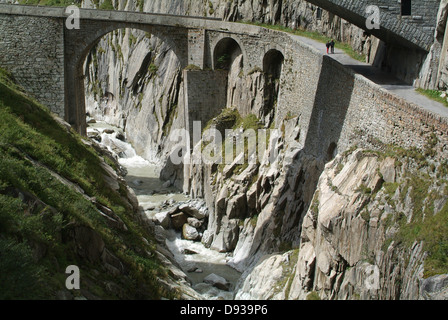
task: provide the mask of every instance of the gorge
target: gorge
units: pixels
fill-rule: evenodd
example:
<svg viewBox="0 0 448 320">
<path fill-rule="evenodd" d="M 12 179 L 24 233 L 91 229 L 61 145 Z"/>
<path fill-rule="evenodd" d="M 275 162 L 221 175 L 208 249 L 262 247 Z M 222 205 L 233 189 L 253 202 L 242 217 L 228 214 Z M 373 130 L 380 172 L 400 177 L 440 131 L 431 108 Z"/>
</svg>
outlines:
<svg viewBox="0 0 448 320">
<path fill-rule="evenodd" d="M 260 27 L 235 24 L 234 30 L 225 30 L 226 36 L 213 29 L 196 37 L 210 40 L 210 48 L 204 49 L 204 65 L 184 63 L 170 43 L 155 33 L 134 28 L 118 28 L 108 33 L 87 53 L 83 68 L 86 113 L 97 122 L 105 122 L 118 128 L 143 162 L 156 163 L 161 178 L 153 188 L 177 190 L 177 197 L 170 205 L 182 205 L 189 198 L 202 203 L 201 210 L 207 210 L 206 225 L 197 228 L 201 234 L 194 244 L 214 251 L 236 272 L 232 277 L 235 290 L 225 299 L 393 299 L 447 299 L 448 167 L 448 123 L 446 118 L 426 110 L 391 93 L 289 34 Z M 380 48 L 380 41 L 327 12 L 323 14 L 324 21 L 313 20 L 315 7 L 305 1 L 147 1 L 111 1 L 113 8 L 129 11 L 220 17 L 230 21 L 245 20 L 290 25 L 294 19 L 309 27 L 316 26 L 351 39 L 351 44 L 372 63 L 375 58 L 373 47 Z M 252 163 L 243 139 L 243 163 L 236 157 L 225 163 L 196 163 L 178 165 L 171 161 L 176 146 L 175 131 L 186 128 L 189 133 L 195 117 L 202 121 L 202 136 L 187 142 L 193 150 L 203 151 L 212 140 L 208 128 L 224 134 L 226 130 L 268 133 L 257 144 L 261 157 Z M 157 254 L 177 284 L 170 283 L 167 288 L 179 290 L 183 298 L 202 298 L 187 281 L 195 274 L 178 265 L 167 240 L 172 230 L 148 210 L 150 206 L 138 193 L 138 187 L 146 179 L 128 173 L 127 184 L 135 189 L 144 223 L 156 232 Z M 420 53 L 407 56 L 418 61 L 417 65 L 407 61 L 396 70 L 403 80 L 415 79 L 425 63 Z M 102 129 L 97 132 L 87 130 L 90 139 L 104 142 L 108 135 Z M 98 7 L 100 3 L 83 1 L 82 6 L 88 8 Z M 170 214 L 171 224 L 174 215 L 184 211 L 178 208 Z M 254 32 L 239 36 L 240 28 Z M 427 73 L 420 80 L 431 85 Z M 184 227 L 198 222 L 183 222 Z M 170 210 L 168 206 L 156 213 Z"/>
<path fill-rule="evenodd" d="M 398 105 L 404 103 L 376 89 L 372 84 L 342 68 L 336 63 L 311 51 L 301 51 L 297 48 L 285 57 L 267 57 L 264 61 L 281 62 L 272 72 L 278 78 L 267 79 L 261 69 L 247 70 L 244 65 L 244 56 L 237 44 L 227 43 L 229 62 L 223 113 L 210 123 L 221 130 L 240 127 L 257 129 L 273 127 L 281 129 L 279 160 L 272 164 L 266 160 L 252 165 L 227 164 L 218 166 L 191 165 L 188 173 L 168 163 L 172 146 L 165 132 L 182 127 L 182 85 L 172 86 L 182 80 L 182 72 L 165 43 L 142 32 L 128 29 L 112 34 L 100 42 L 87 72 L 90 81 L 87 92 L 111 92 L 109 99 L 89 112 L 118 125 L 123 125 L 138 153 L 149 159 L 153 157 L 150 150 L 156 150 L 163 163 L 168 161 L 160 177 L 196 198 L 205 199 L 210 215 L 207 229 L 202 238 L 204 245 L 218 251 L 230 253 L 229 265 L 244 273 L 236 289 L 236 299 L 305 299 L 313 292 L 326 299 L 418 299 L 425 284 L 422 262 L 426 254 L 418 241 L 405 245 L 399 240 L 401 215 L 411 224 L 414 211 L 431 210 L 444 214 L 445 185 L 437 181 L 438 170 L 444 170 L 443 157 L 446 124 L 440 119 L 424 116 L 417 121 L 422 124 L 417 128 L 413 120 L 407 123 L 410 113 Z M 434 172 L 429 172 L 415 160 L 414 148 L 435 150 Z M 147 6 L 146 11 L 182 13 L 182 7 L 191 9 L 190 15 L 200 15 L 201 10 L 192 5 L 166 7 L 161 3 Z M 134 76 L 145 58 L 139 54 L 139 46 L 152 53 L 154 74 Z M 424 181 L 434 195 L 437 209 L 425 200 L 419 205 L 420 197 L 411 182 Z M 132 96 L 129 88 L 116 82 L 118 73 L 124 79 L 141 84 Z M 365 284 L 372 270 L 378 270 L 377 286 L 368 288 Z M 137 132 L 143 125 L 154 129 L 151 140 Z M 297 111 L 296 107 L 305 105 L 314 100 L 313 112 Z M 119 46 L 124 53 L 121 62 L 113 48 Z M 170 101 L 177 101 L 177 109 L 170 113 Z M 132 11 L 132 2 L 128 2 L 128 9 Z"/>
</svg>

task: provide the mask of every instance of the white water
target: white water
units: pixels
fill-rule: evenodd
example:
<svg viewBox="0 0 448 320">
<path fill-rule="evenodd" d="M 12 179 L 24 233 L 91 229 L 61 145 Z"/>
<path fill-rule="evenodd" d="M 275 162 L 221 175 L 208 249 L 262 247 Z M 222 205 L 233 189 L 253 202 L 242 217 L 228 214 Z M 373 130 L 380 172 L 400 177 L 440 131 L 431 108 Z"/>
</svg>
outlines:
<svg viewBox="0 0 448 320">
<path fill-rule="evenodd" d="M 160 164 L 150 162 L 137 155 L 135 151 L 130 144 L 117 139 L 117 134 L 123 134 L 122 130 L 102 122 L 98 122 L 94 124 L 89 124 L 88 133 L 97 132 L 101 135 L 101 144 L 105 146 L 112 152 L 119 155 L 119 163 L 127 169 L 128 174 L 125 178 L 130 187 L 134 189 L 141 207 L 145 208 L 145 214 L 151 219 L 156 213 L 162 211 L 163 204 L 189 201 L 190 198 L 171 187 L 163 187 L 163 181 L 159 180 Z M 166 243 L 169 249 L 192 283 L 195 290 L 207 299 L 222 299 L 229 300 L 233 299 L 233 292 L 219 290 L 211 285 L 203 282 L 204 278 L 213 273 L 225 278 L 231 285 L 231 291 L 240 277 L 240 273 L 226 264 L 227 255 L 207 248 L 199 242 L 195 242 L 182 239 L 180 233 L 168 229 Z M 197 253 L 189 255 L 183 253 L 186 248 Z M 105 129 L 114 130 L 112 134 L 103 133 Z"/>
</svg>

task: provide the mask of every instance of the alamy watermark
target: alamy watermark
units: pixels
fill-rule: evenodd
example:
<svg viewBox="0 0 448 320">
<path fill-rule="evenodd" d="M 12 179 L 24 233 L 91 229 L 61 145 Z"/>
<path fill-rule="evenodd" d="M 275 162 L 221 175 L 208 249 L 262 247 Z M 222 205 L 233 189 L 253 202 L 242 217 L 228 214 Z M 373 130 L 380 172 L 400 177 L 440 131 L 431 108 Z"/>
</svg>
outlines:
<svg viewBox="0 0 448 320">
<path fill-rule="evenodd" d="M 365 11 L 368 16 L 366 20 L 366 28 L 369 30 L 380 29 L 381 18 L 380 9 L 378 6 L 374 5 L 367 6 Z M 76 29 L 80 29 L 80 8 L 75 5 L 71 5 L 66 8 L 65 12 L 68 16 L 65 24 L 67 29 L 71 30 Z"/>
<path fill-rule="evenodd" d="M 75 5 L 71 5 L 66 8 L 65 13 L 69 15 L 66 20 L 65 25 L 68 30 L 72 30 L 75 29 L 79 30 L 80 28 L 80 9 Z"/>
<path fill-rule="evenodd" d="M 66 269 L 65 273 L 69 275 L 66 280 L 65 284 L 67 289 L 70 290 L 79 290 L 80 288 L 80 271 L 78 266 L 74 265 L 69 265 Z"/>
<path fill-rule="evenodd" d="M 260 163 L 267 159 L 271 165 L 275 162 L 279 153 L 279 143 L 281 136 L 280 130 L 276 129 L 261 129 L 257 130 L 251 129 L 227 129 L 222 132 L 213 127 L 202 132 L 201 121 L 195 121 L 193 125 L 192 135 L 188 130 L 182 129 L 176 129 L 171 132 L 169 138 L 174 145 L 173 151 L 170 156 L 170 160 L 174 165 L 187 164 L 251 164 Z"/>
<path fill-rule="evenodd" d="M 381 17 L 380 13 L 380 9 L 378 6 L 374 5 L 370 5 L 366 7 L 366 12 L 369 16 L 367 18 L 366 23 L 366 27 L 368 30 L 379 29 L 380 29 Z"/>
</svg>

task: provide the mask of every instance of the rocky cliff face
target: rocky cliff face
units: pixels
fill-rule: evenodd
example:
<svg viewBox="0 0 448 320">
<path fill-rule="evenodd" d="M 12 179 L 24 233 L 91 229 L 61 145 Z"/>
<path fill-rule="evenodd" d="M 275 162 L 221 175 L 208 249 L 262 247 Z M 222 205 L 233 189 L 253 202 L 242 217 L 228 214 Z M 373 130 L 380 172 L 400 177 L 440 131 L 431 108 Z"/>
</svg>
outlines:
<svg viewBox="0 0 448 320">
<path fill-rule="evenodd" d="M 177 120 L 182 118 L 183 104 L 182 80 L 180 67 L 175 55 L 166 44 L 156 37 L 147 34 L 141 31 L 129 30 L 120 30 L 111 34 L 99 43 L 97 51 L 89 56 L 87 90 L 89 94 L 87 100 L 87 110 L 91 116 L 124 128 L 129 139 L 139 154 L 150 160 L 157 160 L 162 154 L 168 132 L 177 126 Z"/>
<path fill-rule="evenodd" d="M 440 248 L 431 248 L 431 242 L 440 240 L 437 235 L 441 230 L 434 226 L 430 227 L 432 231 L 425 236 L 423 231 L 429 224 L 431 219 L 438 219 L 441 224 L 446 223 L 447 199 L 446 184 L 441 183 L 437 175 L 429 174 L 426 167 L 418 169 L 413 160 L 405 159 L 397 155 L 378 153 L 365 150 L 357 150 L 338 156 L 327 165 L 320 176 L 312 201 L 303 221 L 300 243 L 297 249 L 283 253 L 273 253 L 258 260 L 256 266 L 243 277 L 236 297 L 243 299 L 251 298 L 268 299 L 423 299 L 443 296 L 443 276 L 433 276 L 443 271 L 434 267 L 444 260 L 435 254 Z"/>
<path fill-rule="evenodd" d="M 234 163 L 223 166 L 200 165 L 192 168 L 192 192 L 205 197 L 210 211 L 209 224 L 201 242 L 218 251 L 232 253 L 228 264 L 244 273 L 236 290 L 236 299 L 425 299 L 444 296 L 444 277 L 436 275 L 446 272 L 443 234 L 446 228 L 446 215 L 448 211 L 448 191 L 446 181 L 446 164 L 428 163 L 418 151 L 385 146 L 375 150 L 353 149 L 339 155 L 326 166 L 324 160 L 306 154 L 297 140 L 301 133 L 297 118 L 285 120 L 277 137 L 272 140 L 262 161 L 244 166 Z M 274 149 L 278 150 L 278 156 L 274 162 L 269 161 L 269 153 Z"/>
</svg>

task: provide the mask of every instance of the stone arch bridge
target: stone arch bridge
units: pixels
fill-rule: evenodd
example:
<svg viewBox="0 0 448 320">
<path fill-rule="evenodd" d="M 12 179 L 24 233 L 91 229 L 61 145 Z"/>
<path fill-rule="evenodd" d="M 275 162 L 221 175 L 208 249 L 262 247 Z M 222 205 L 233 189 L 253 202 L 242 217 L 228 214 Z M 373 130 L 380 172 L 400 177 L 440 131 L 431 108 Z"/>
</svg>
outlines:
<svg viewBox="0 0 448 320">
<path fill-rule="evenodd" d="M 64 8 L 57 8 L 0 4 L 0 66 L 10 70 L 22 86 L 53 111 L 63 117 L 81 133 L 85 133 L 85 119 L 84 90 L 82 65 L 88 53 L 101 37 L 112 31 L 123 28 L 133 28 L 146 31 L 168 43 L 177 56 L 183 69 L 189 65 L 195 65 L 203 69 L 215 69 L 217 50 L 222 53 L 229 49 L 230 44 L 235 42 L 243 54 L 245 71 L 266 67 L 264 63 L 264 56 L 271 50 L 278 50 L 286 57 L 285 46 L 288 41 L 284 36 L 254 26 L 224 22 L 217 19 L 131 12 L 80 9 L 80 29 L 69 30 L 65 24 L 69 15 Z M 386 0 L 307 0 L 365 29 L 366 11 L 367 5 L 378 5 L 381 10 L 381 29 L 371 31 L 383 41 L 396 42 L 409 47 L 428 50 L 432 42 L 438 6 L 438 0 L 412 0 L 410 16 L 403 17 L 399 2 Z M 190 94 L 189 104 L 204 102 L 204 98 L 197 94 Z M 210 112 L 209 107 L 198 107 L 205 113 Z M 193 81 L 200 81 L 197 77 L 189 77 Z M 215 74 L 213 81 L 219 82 Z M 212 113 L 203 117 L 212 117 Z"/>
<path fill-rule="evenodd" d="M 55 113 L 64 118 L 82 135 L 86 130 L 85 115 L 84 76 L 83 65 L 88 54 L 103 36 L 117 29 L 130 28 L 142 30 L 165 41 L 176 55 L 183 69 L 190 65 L 198 66 L 203 70 L 210 70 L 214 69 L 217 56 L 214 50 L 219 47 L 222 54 L 233 49 L 225 43 L 230 39 L 239 46 L 242 53 L 246 72 L 257 67 L 263 68 L 264 55 L 271 50 L 285 51 L 280 37 L 267 36 L 268 31 L 260 32 L 260 28 L 248 25 L 223 22 L 217 19 L 118 11 L 108 11 L 88 9 L 79 9 L 80 24 L 78 29 L 68 29 L 65 23 L 72 12 L 66 13 L 66 8 L 43 7 L 0 4 L 0 65 L 10 71 L 21 85 Z M 187 107 L 194 106 L 194 110 L 187 110 L 190 115 L 202 115 L 203 119 L 188 119 L 206 121 L 219 114 L 220 110 L 210 110 L 210 105 L 216 105 L 205 96 L 212 88 L 196 88 L 202 83 L 214 84 L 216 90 L 225 89 L 222 76 L 205 71 L 202 75 L 195 74 L 188 77 Z"/>
<path fill-rule="evenodd" d="M 221 108 L 225 106 L 227 77 L 225 72 L 217 72 L 218 57 L 227 54 L 231 56 L 236 51 L 243 55 L 243 72 L 248 75 L 255 71 L 271 72 L 280 77 L 278 98 L 275 110 L 277 119 L 294 118 L 301 130 L 297 138 L 298 143 L 308 152 L 320 157 L 327 157 L 327 150 L 344 150 L 353 145 L 371 147 L 370 142 L 377 139 L 387 143 L 397 143 L 406 147 L 425 145 L 426 141 L 415 121 L 420 121 L 423 127 L 446 127 L 444 120 L 387 92 L 324 54 L 325 48 L 319 51 L 303 43 L 292 35 L 250 25 L 193 17 L 127 12 L 80 9 L 80 29 L 68 30 L 65 24 L 68 15 L 63 8 L 56 8 L 0 4 L 0 66 L 10 71 L 21 86 L 54 112 L 65 119 L 79 132 L 84 134 L 86 129 L 83 64 L 90 49 L 106 34 L 116 29 L 135 28 L 151 33 L 169 44 L 184 70 L 185 126 L 190 132 L 192 121 L 206 122 L 221 112 Z M 400 37 L 402 45 L 428 51 L 430 40 L 422 34 L 431 34 L 435 23 L 434 12 L 438 10 L 434 0 L 417 1 L 412 0 L 412 4 L 427 3 L 432 12 L 421 18 L 412 16 L 405 19 L 390 12 L 390 22 L 400 19 L 401 23 L 394 27 L 386 28 L 389 19 L 383 20 L 385 31 L 381 36 L 384 41 L 394 41 Z M 362 21 L 362 7 L 350 8 L 356 1 L 365 5 L 365 0 L 308 0 L 350 21 Z M 387 10 L 393 11 L 396 3 L 388 0 Z M 280 59 L 283 63 L 280 70 L 273 64 Z M 411 20 L 424 21 L 421 25 L 411 23 Z M 187 68 L 191 64 L 200 68 Z"/>
</svg>

